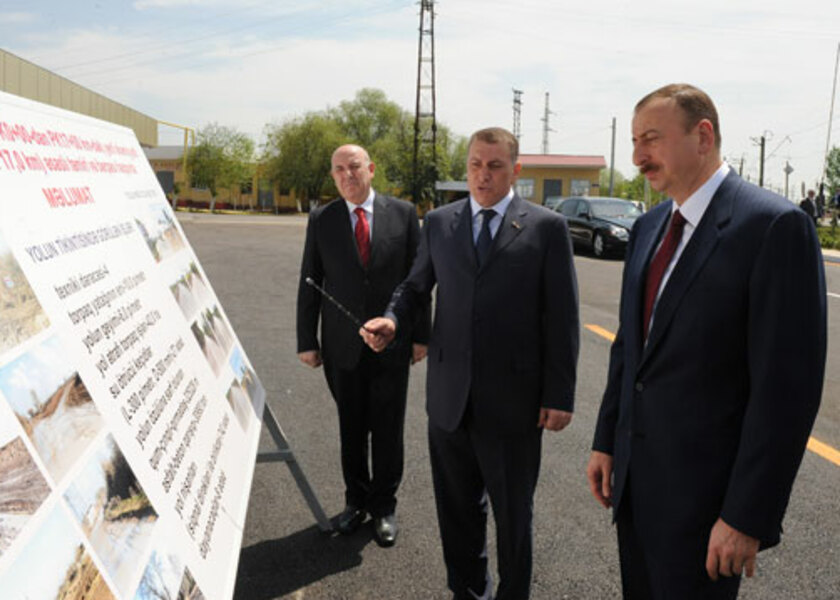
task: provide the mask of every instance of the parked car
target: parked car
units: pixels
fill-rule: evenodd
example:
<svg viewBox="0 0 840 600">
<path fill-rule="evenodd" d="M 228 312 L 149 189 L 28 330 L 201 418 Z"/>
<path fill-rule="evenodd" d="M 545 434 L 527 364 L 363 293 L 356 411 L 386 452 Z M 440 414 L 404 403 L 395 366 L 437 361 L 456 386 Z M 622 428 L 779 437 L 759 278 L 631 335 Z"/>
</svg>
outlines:
<svg viewBox="0 0 840 600">
<path fill-rule="evenodd" d="M 634 202 L 618 198 L 604 197 L 569 197 L 554 209 L 566 218 L 574 246 L 590 249 L 596 257 L 602 257 L 610 253 L 624 253 L 633 223 L 642 213 Z"/>
<path fill-rule="evenodd" d="M 547 208 L 552 210 L 556 210 L 557 206 L 565 199 L 561 196 L 551 196 L 544 199 L 543 205 Z"/>
</svg>

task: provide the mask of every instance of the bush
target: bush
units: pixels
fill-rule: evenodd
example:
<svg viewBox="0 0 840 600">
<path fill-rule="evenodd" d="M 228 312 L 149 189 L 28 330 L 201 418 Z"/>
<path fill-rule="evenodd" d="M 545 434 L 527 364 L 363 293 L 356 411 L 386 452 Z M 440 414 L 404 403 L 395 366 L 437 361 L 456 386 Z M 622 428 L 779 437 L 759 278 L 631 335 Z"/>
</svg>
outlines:
<svg viewBox="0 0 840 600">
<path fill-rule="evenodd" d="M 825 249 L 831 249 L 840 250 L 840 227 L 824 226 L 820 226 L 817 231 L 821 247 Z"/>
</svg>

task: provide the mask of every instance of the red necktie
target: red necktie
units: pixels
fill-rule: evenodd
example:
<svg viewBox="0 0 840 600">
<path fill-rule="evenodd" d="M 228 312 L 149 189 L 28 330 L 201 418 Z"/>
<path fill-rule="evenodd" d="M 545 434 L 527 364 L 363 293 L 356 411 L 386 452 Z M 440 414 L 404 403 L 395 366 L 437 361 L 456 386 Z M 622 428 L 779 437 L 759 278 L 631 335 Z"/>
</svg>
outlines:
<svg viewBox="0 0 840 600">
<path fill-rule="evenodd" d="M 361 260 L 363 266 L 367 267 L 370 255 L 370 235 L 369 226 L 364 208 L 358 207 L 354 211 L 357 216 L 357 220 L 355 228 L 355 237 Z"/>
<path fill-rule="evenodd" d="M 680 242 L 686 220 L 677 209 L 673 214 L 668 231 L 662 243 L 650 264 L 647 276 L 645 294 L 644 317 L 644 338 L 647 339 L 654 305 L 663 276 Z"/>
</svg>

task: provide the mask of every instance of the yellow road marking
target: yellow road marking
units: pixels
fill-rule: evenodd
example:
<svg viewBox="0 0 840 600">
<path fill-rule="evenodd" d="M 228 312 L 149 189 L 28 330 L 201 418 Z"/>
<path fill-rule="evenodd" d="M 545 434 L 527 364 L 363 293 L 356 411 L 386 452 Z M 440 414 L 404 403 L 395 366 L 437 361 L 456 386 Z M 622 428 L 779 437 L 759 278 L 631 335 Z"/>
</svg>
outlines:
<svg viewBox="0 0 840 600">
<path fill-rule="evenodd" d="M 840 467 L 840 451 L 820 441 L 813 437 L 810 437 L 807 444 L 807 449 Z M 612 342 L 615 338 L 615 334 L 599 326 L 592 324 L 585 324 L 585 328 L 602 337 Z"/>
<path fill-rule="evenodd" d="M 597 325 L 591 324 L 585 324 L 585 327 L 594 333 L 612 342 L 615 338 L 615 334 L 614 334 L 603 328 Z"/>
<path fill-rule="evenodd" d="M 807 448 L 811 451 L 838 466 L 840 466 L 840 451 L 820 441 L 813 437 L 810 437 L 808 441 Z"/>
</svg>

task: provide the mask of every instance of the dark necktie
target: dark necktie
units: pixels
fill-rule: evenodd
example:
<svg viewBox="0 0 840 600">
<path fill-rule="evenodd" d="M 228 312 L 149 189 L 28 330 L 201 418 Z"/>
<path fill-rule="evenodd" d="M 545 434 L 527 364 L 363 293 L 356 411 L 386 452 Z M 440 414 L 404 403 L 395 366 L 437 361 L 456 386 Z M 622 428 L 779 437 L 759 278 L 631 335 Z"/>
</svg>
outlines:
<svg viewBox="0 0 840 600">
<path fill-rule="evenodd" d="M 662 243 L 651 262 L 648 271 L 645 292 L 644 319 L 644 338 L 648 339 L 649 327 L 657 294 L 665 272 L 680 242 L 686 220 L 677 209 L 673 214 L 668 231 Z"/>
<path fill-rule="evenodd" d="M 365 210 L 359 206 L 354 211 L 357 216 L 357 220 L 355 228 L 355 238 L 363 267 L 367 267 L 370 255 L 370 232 Z"/>
<path fill-rule="evenodd" d="M 476 244 L 476 253 L 479 267 L 483 265 L 489 254 L 492 242 L 492 237 L 490 227 L 491 220 L 496 215 L 496 211 L 492 209 L 482 209 L 480 213 L 482 217 L 482 226 Z"/>
</svg>

